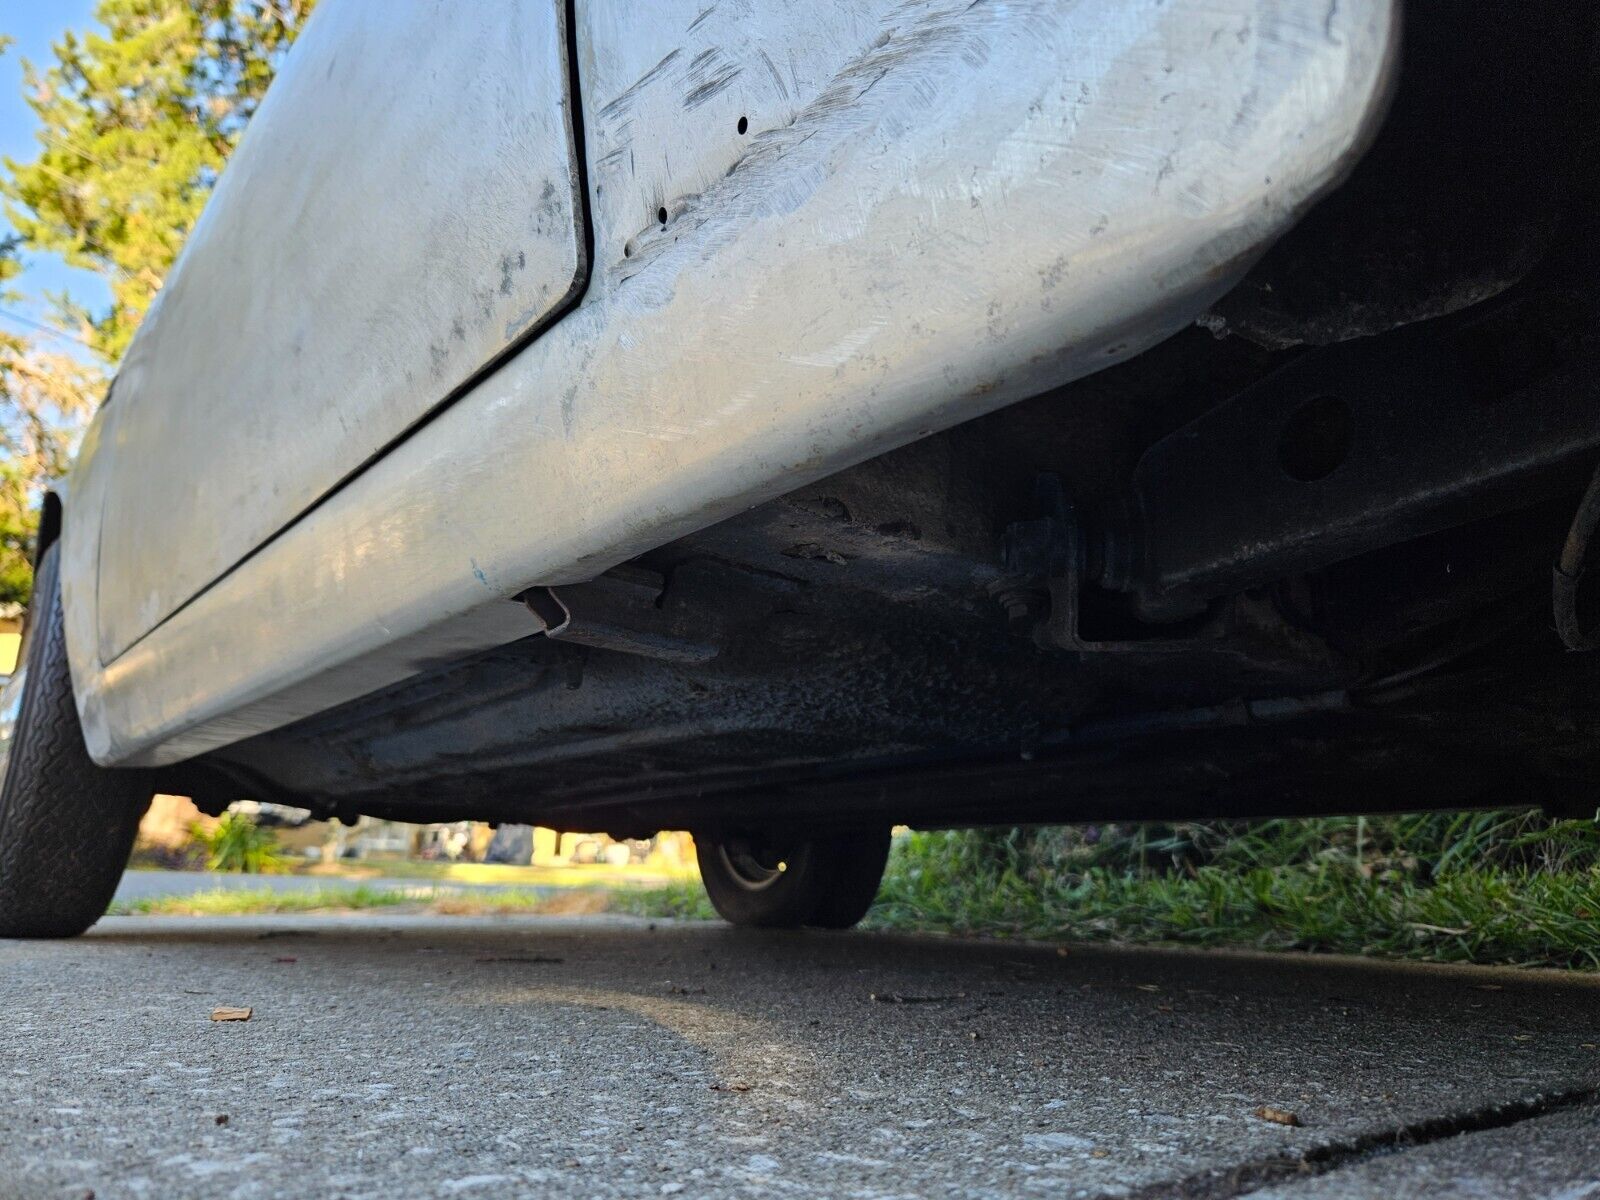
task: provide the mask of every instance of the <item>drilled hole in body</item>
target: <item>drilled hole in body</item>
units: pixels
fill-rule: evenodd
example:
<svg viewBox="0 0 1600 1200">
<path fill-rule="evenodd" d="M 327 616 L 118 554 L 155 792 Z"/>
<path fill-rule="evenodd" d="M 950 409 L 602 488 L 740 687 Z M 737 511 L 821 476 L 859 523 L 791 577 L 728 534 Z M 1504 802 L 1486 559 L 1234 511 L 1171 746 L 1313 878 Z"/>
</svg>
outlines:
<svg viewBox="0 0 1600 1200">
<path fill-rule="evenodd" d="M 737 126 L 737 131 L 741 136 L 747 133 L 749 123 L 747 117 L 740 116 Z"/>
<path fill-rule="evenodd" d="M 668 211 L 664 206 L 658 209 L 657 217 L 660 223 L 664 226 L 668 223 Z"/>
</svg>

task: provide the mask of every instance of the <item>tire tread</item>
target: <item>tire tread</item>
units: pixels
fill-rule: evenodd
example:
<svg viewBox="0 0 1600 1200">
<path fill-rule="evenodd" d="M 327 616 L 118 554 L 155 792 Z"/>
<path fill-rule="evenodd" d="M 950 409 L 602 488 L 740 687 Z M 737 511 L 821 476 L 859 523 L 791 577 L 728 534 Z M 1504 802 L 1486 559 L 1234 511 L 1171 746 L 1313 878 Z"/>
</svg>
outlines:
<svg viewBox="0 0 1600 1200">
<path fill-rule="evenodd" d="M 80 934 L 105 913 L 123 871 L 149 795 L 135 774 L 98 767 L 87 754 L 70 678 L 58 581 L 57 550 L 52 546 L 41 559 L 35 585 L 34 615 L 21 652 L 28 670 L 0 795 L 0 937 L 66 937 Z"/>
</svg>

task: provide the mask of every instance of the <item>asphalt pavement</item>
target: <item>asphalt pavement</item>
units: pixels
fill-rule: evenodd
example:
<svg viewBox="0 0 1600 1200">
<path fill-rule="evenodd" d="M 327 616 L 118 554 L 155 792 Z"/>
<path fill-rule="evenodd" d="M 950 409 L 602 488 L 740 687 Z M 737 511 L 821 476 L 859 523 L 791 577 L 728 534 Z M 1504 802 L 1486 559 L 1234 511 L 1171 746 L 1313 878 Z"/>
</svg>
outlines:
<svg viewBox="0 0 1600 1200">
<path fill-rule="evenodd" d="M 1600 1198 L 1600 977 L 1305 958 L 981 944 L 867 934 L 765 933 L 619 918 L 353 916 L 108 919 L 76 942 L 0 942 L 0 1197 L 624 1197 L 1272 1197 L 1278 1200 L 1471 1196 L 1503 1200 Z M 212 1022 L 221 1005 L 250 1007 L 249 1021 Z"/>
</svg>

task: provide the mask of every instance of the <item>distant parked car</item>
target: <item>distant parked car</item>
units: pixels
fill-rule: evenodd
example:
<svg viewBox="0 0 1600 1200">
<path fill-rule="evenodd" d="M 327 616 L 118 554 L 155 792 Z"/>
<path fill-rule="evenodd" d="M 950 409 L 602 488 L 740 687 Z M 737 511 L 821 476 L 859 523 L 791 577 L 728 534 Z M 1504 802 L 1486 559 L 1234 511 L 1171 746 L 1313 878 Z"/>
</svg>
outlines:
<svg viewBox="0 0 1600 1200">
<path fill-rule="evenodd" d="M 213 813 L 243 795 L 329 817 L 538 823 L 629 838 L 688 828 L 716 908 L 739 924 L 851 926 L 874 898 L 893 822 L 938 826 L 1452 807 L 1520 800 L 1591 813 L 1600 761 L 1586 558 L 1600 516 L 1594 52 L 1600 8 L 1556 0 L 1497 6 L 1392 0 L 919 0 L 424 3 L 323 0 L 270 90 L 121 367 L 66 486 L 46 497 L 25 662 L 4 692 L 0 934 L 74 935 L 105 910 L 150 792 L 182 792 Z"/>
</svg>

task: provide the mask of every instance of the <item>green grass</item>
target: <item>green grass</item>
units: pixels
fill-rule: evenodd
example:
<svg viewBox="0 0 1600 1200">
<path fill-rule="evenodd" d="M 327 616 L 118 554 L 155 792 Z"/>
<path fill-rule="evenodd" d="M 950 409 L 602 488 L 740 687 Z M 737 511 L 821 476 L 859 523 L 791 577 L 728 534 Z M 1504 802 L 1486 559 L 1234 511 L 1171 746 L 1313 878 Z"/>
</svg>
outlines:
<svg viewBox="0 0 1600 1200">
<path fill-rule="evenodd" d="M 1169 944 L 1348 953 L 1431 960 L 1600 969 L 1600 825 L 1593 821 L 1554 821 L 1525 811 L 1356 818 L 917 833 L 897 838 L 869 928 L 1001 937 L 1129 944 Z M 680 877 L 658 882 L 562 874 L 563 886 L 476 893 L 437 887 L 328 886 L 313 892 L 221 891 L 115 905 L 115 913 L 215 915 L 399 908 L 452 914 L 612 912 L 693 920 L 715 917 L 696 878 Z"/>
<path fill-rule="evenodd" d="M 1443 961 L 1600 968 L 1600 831 L 1593 822 L 1554 822 L 1522 813 L 1496 813 L 1123 828 L 1089 833 L 1061 830 L 911 834 L 899 841 L 869 923 L 880 928 L 1063 940 L 1328 951 Z"/>
<path fill-rule="evenodd" d="M 609 888 L 609 911 L 639 916 L 672 918 L 692 920 L 714 920 L 716 915 L 697 876 L 676 879 L 663 886 L 648 888 Z"/>
<path fill-rule="evenodd" d="M 304 892 L 279 892 L 269 889 L 220 889 L 179 896 L 166 896 L 114 902 L 108 915 L 245 915 L 263 913 L 291 913 L 338 909 L 367 909 L 426 903 L 416 896 L 399 890 L 384 890 L 358 886 L 321 888 Z"/>
<path fill-rule="evenodd" d="M 558 915 L 618 912 L 639 916 L 705 918 L 714 916 L 697 880 L 680 880 L 661 886 L 577 886 L 558 890 L 509 888 L 486 892 L 444 888 L 378 888 L 367 886 L 328 886 L 298 893 L 265 889 L 217 889 L 178 896 L 156 897 L 113 903 L 109 915 L 160 915 L 219 916 L 398 909 L 449 915 L 480 915 L 500 913 L 536 913 Z"/>
<path fill-rule="evenodd" d="M 341 862 L 334 869 L 321 865 L 296 868 L 299 874 L 345 878 L 378 877 L 446 883 L 469 883 L 535 887 L 548 886 L 566 887 L 619 884 L 626 886 L 655 884 L 673 879 L 694 878 L 691 867 L 678 872 L 668 867 L 630 865 L 624 868 L 602 863 L 578 865 L 547 866 L 378 859 L 368 859 L 357 862 Z"/>
</svg>

